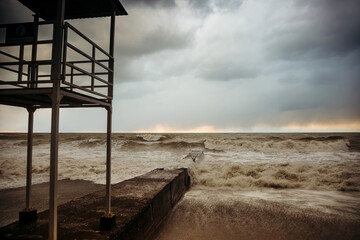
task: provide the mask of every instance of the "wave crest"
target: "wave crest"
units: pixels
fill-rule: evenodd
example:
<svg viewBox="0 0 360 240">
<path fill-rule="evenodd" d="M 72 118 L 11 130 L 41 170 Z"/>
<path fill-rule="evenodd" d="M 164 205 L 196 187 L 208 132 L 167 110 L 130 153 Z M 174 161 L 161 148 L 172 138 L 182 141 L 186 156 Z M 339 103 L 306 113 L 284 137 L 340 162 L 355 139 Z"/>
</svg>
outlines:
<svg viewBox="0 0 360 240">
<path fill-rule="evenodd" d="M 273 164 L 269 163 L 253 164 L 226 162 L 219 163 L 203 161 L 190 167 L 190 174 L 192 178 L 193 184 L 206 187 L 213 187 L 248 188 L 272 188 L 279 189 L 288 188 L 332 190 L 347 191 L 360 191 L 360 166 L 356 163 L 347 165 L 334 163 L 334 164 L 298 163 L 287 163 Z"/>
</svg>

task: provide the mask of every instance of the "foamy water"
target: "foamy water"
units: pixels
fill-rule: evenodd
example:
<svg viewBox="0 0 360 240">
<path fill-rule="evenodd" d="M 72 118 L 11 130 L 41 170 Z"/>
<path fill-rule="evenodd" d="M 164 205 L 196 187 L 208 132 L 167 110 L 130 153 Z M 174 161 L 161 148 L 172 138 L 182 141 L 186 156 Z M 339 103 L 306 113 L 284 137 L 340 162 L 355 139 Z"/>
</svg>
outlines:
<svg viewBox="0 0 360 240">
<path fill-rule="evenodd" d="M 156 168 L 171 168 L 188 167 L 192 180 L 192 187 L 175 209 L 164 226 L 157 239 L 270 239 L 297 239 L 300 235 L 307 239 L 356 239 L 360 232 L 360 205 L 360 134 L 113 134 L 112 149 L 112 182 L 116 183 L 148 172 Z M 104 134 L 61 134 L 59 150 L 59 179 L 82 179 L 105 184 L 105 167 L 106 143 Z M 0 189 L 25 186 L 26 178 L 26 134 L 0 134 Z M 37 134 L 34 139 L 33 158 L 33 183 L 49 182 L 49 134 Z M 189 157 L 185 157 L 193 150 L 204 150 L 204 156 L 195 162 Z"/>
<path fill-rule="evenodd" d="M 188 167 L 193 180 L 193 184 L 210 187 L 228 187 L 242 189 L 246 188 L 255 189 L 260 188 L 326 190 L 360 191 L 360 154 L 358 150 L 359 138 L 358 134 L 333 135 L 329 134 L 165 134 L 113 134 L 112 149 L 112 182 L 115 183 L 147 172 L 155 168 L 169 168 Z M 61 136 L 59 151 L 59 179 L 83 179 L 105 184 L 105 167 L 106 145 L 105 136 L 101 134 L 65 134 Z M 0 189 L 24 186 L 26 177 L 26 140 L 25 135 L 17 135 L 1 134 L 0 139 Z M 49 178 L 49 136 L 44 134 L 35 135 L 33 153 L 33 183 L 47 182 Z M 202 160 L 195 163 L 189 158 L 184 157 L 192 150 L 204 150 L 204 156 Z"/>
</svg>

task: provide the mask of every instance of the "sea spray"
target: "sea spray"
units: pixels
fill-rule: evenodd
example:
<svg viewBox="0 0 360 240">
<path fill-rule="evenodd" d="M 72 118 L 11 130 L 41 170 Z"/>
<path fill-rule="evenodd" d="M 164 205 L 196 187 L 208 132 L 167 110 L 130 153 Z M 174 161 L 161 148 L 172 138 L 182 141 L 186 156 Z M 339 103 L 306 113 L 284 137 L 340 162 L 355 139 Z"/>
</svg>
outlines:
<svg viewBox="0 0 360 240">
<path fill-rule="evenodd" d="M 211 187 L 245 188 L 308 189 L 338 190 L 347 191 L 359 191 L 360 153 L 356 147 L 359 143 L 359 134 L 205 134 L 113 134 L 112 149 L 112 166 L 113 170 L 112 179 L 114 183 L 139 175 L 158 167 L 170 168 L 185 167 L 190 169 L 193 179 L 193 184 Z M 81 179 L 93 181 L 97 183 L 105 183 L 106 134 L 61 134 L 59 148 L 59 179 Z M 26 174 L 26 134 L 0 134 L 0 189 L 24 186 Z M 49 134 L 35 134 L 34 138 L 33 159 L 33 183 L 39 183 L 49 181 Z M 204 151 L 204 160 L 195 164 L 190 160 L 185 158 L 193 150 Z"/>
</svg>

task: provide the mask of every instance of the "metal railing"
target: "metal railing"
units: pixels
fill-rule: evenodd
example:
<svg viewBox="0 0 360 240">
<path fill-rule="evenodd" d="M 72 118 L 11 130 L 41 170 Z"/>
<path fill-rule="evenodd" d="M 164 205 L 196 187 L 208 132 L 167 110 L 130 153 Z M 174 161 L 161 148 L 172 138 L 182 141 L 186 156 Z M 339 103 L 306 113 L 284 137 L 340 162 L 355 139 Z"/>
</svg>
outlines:
<svg viewBox="0 0 360 240">
<path fill-rule="evenodd" d="M 53 83 L 48 79 L 43 79 L 42 75 L 39 75 L 39 66 L 51 66 L 51 59 L 43 60 L 36 60 L 37 52 L 37 47 L 41 45 L 52 45 L 53 43 L 52 39 L 44 40 L 38 40 L 38 34 L 37 30 L 39 25 L 50 25 L 53 23 L 47 22 L 35 22 L 35 33 L 34 40 L 30 42 L 18 43 L 0 43 L 0 68 L 4 72 L 0 76 L 0 86 L 3 88 L 37 88 L 41 84 L 46 84 Z M 25 59 L 25 53 L 30 52 L 24 50 L 29 44 L 32 48 L 30 61 Z M 9 72 L 14 74 L 17 76 L 15 78 L 9 77 Z M 6 29 L 7 25 L 0 25 L 0 29 Z M 8 52 L 4 51 L 4 47 L 11 50 Z M 1 59 L 2 58 L 8 58 L 6 60 Z"/>
<path fill-rule="evenodd" d="M 113 57 L 106 51 L 74 27 L 68 23 L 65 23 L 64 28 L 62 63 L 62 73 L 61 88 L 105 100 L 111 100 L 112 83 L 109 82 L 109 75 L 113 74 L 113 70 L 109 67 Z M 0 69 L 6 73 L 0 75 L 0 89 L 27 88 L 42 88 L 52 86 L 51 73 L 51 59 L 37 60 L 37 55 L 41 54 L 38 50 L 38 46 L 45 44 L 51 44 L 51 49 L 53 45 L 52 39 L 38 41 L 38 37 L 37 26 L 36 27 L 36 35 L 34 41 L 30 43 L 0 43 Z M 77 40 L 82 40 L 84 45 L 85 44 L 91 47 L 91 53 L 81 50 L 81 46 L 76 46 Z M 26 60 L 24 55 L 30 53 L 24 50 L 29 44 L 32 49 L 30 52 L 32 56 L 31 60 Z M 47 22 L 36 22 L 37 25 L 54 24 Z M 3 47 L 12 48 L 12 51 L 3 51 Z M 10 73 L 14 75 L 11 80 L 7 77 Z M 0 28 L 6 28 L 7 25 L 0 25 Z M 47 72 L 43 70 L 39 68 L 47 68 Z M 8 60 L 3 61 L 4 57 Z M 68 37 L 71 33 L 71 38 Z"/>
<path fill-rule="evenodd" d="M 64 39 L 63 60 L 62 73 L 64 77 L 62 83 L 68 86 L 70 90 L 76 89 L 88 93 L 99 96 L 106 99 L 112 99 L 108 94 L 108 90 L 112 85 L 104 76 L 109 76 L 109 74 L 113 73 L 113 70 L 109 68 L 109 62 L 113 60 L 113 57 L 94 42 L 74 27 L 68 23 L 65 23 L 64 30 Z M 69 41 L 68 37 L 70 32 L 74 33 L 78 37 L 85 41 L 91 48 L 91 54 L 89 54 L 77 47 Z M 68 51 L 71 50 L 71 51 L 85 60 L 81 60 L 77 59 L 73 60 L 68 58 Z M 96 52 L 100 52 L 105 58 L 101 59 L 97 59 Z M 80 83 L 84 81 L 84 77 L 89 79 L 87 86 Z M 83 65 L 90 65 L 90 71 L 84 69 Z M 82 77 L 77 82 L 75 77 Z M 103 89 L 104 91 L 100 93 L 99 89 Z M 68 68 L 70 72 L 67 71 Z"/>
</svg>

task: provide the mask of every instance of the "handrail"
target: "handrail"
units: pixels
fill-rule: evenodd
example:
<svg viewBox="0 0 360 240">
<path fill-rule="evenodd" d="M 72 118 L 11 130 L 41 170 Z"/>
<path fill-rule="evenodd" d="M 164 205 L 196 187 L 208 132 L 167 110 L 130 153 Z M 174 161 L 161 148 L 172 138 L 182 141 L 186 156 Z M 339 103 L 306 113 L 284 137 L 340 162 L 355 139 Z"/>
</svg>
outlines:
<svg viewBox="0 0 360 240">
<path fill-rule="evenodd" d="M 8 84 L 13 84 L 11 83 L 16 84 L 14 83 L 21 84 L 27 84 L 30 82 L 26 80 L 27 81 L 2 81 L 2 83 L 0 83 L 0 85 L 3 84 L 1 85 Z M 53 83 L 53 81 L 51 80 L 39 80 L 34 83 Z"/>
<path fill-rule="evenodd" d="M 21 61 L 19 60 L 21 59 L 17 57 L 5 52 L 0 50 L 0 54 L 1 54 L 14 59 L 17 60 Z"/>
<path fill-rule="evenodd" d="M 74 27 L 66 22 L 63 27 L 64 34 L 63 43 L 63 51 L 61 63 L 62 67 L 61 72 L 62 76 L 61 83 L 61 88 L 80 93 L 85 92 L 86 95 L 93 97 L 100 96 L 101 101 L 107 101 L 112 99 L 106 88 L 112 88 L 113 85 L 106 76 L 113 73 L 113 71 L 108 64 L 115 59 L 110 54 Z M 0 63 L 0 67 L 1 71 L 14 74 L 4 75 L 10 78 L 0 80 L 0 86 L 10 85 L 3 87 L 11 89 L 16 87 L 27 88 L 41 88 L 53 83 L 49 69 L 53 61 L 51 59 L 39 60 L 33 58 L 25 60 L 23 56 L 28 56 L 29 48 L 25 46 L 34 44 L 38 45 L 47 44 L 54 44 L 53 39 L 38 40 L 36 35 L 33 42 L 19 43 L 0 43 L 0 47 L 8 47 L 11 51 L 0 49 L 0 56 L 5 56 Z M 84 51 L 73 43 L 74 39 L 68 39 L 68 31 L 71 31 L 71 37 L 75 36 L 84 39 L 86 43 L 91 46 L 92 51 Z M 29 49 L 36 54 L 40 54 L 38 49 L 33 47 Z M 38 22 L 38 25 L 42 25 L 49 24 L 49 22 Z M 75 55 L 66 53 L 70 48 Z M 0 24 L 1 29 L 10 24 Z M 35 55 L 31 51 L 30 55 Z M 84 60 L 76 60 L 78 59 L 86 59 Z"/>
<path fill-rule="evenodd" d="M 0 85 L 13 85 L 18 87 L 27 88 L 27 87 L 20 85 L 18 81 L 14 82 L 11 82 L 0 80 Z"/>
<path fill-rule="evenodd" d="M 82 63 L 90 63 L 93 61 L 87 60 L 79 60 L 75 61 L 67 61 L 67 63 L 77 64 Z M 104 59 L 102 60 L 97 60 L 97 62 L 108 62 L 111 60 Z"/>
<path fill-rule="evenodd" d="M 101 63 L 99 62 L 95 59 L 89 55 L 83 52 L 79 49 L 77 48 L 73 45 L 69 43 L 66 43 L 67 47 L 68 45 L 69 47 L 83 56 L 93 61 L 90 62 L 94 62 L 96 63 L 100 66 L 109 71 L 113 71 L 112 70 Z"/>
<path fill-rule="evenodd" d="M 110 58 L 114 58 L 109 53 L 104 50 L 94 42 L 90 39 L 87 37 L 82 33 L 70 24 L 67 22 L 65 23 L 65 27 L 68 27 L 84 39 L 93 45 L 104 54 Z"/>
<path fill-rule="evenodd" d="M 13 69 L 3 66 L 0 65 L 0 68 L 13 72 L 19 74 L 19 71 L 17 71 Z M 29 75 L 26 73 L 21 73 L 22 75 L 27 76 Z"/>
<path fill-rule="evenodd" d="M 52 44 L 53 42 L 53 40 L 39 40 L 35 42 L 37 43 L 35 44 Z M 20 44 L 18 43 L 0 43 L 0 47 L 14 46 L 18 46 Z M 22 43 L 22 45 L 32 45 L 33 43 L 31 42 L 29 43 Z"/>
<path fill-rule="evenodd" d="M 86 92 L 96 95 L 103 97 L 107 99 L 112 99 L 111 97 L 97 92 L 89 90 L 87 88 L 74 84 L 66 82 L 67 83 L 63 83 L 65 84 L 76 89 L 79 89 Z"/>
<path fill-rule="evenodd" d="M 110 86 L 111 86 L 113 85 L 109 82 L 88 72 L 87 71 L 80 68 L 74 65 L 67 63 L 65 64 L 70 67 L 75 69 L 76 70 L 85 74 L 86 75 L 93 77 L 98 80 Z"/>
</svg>

